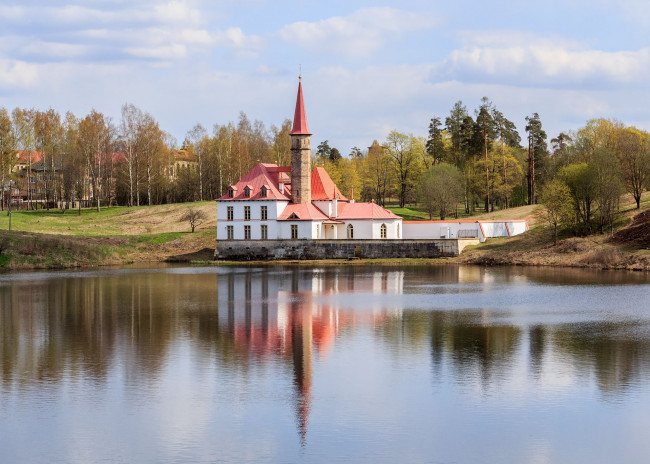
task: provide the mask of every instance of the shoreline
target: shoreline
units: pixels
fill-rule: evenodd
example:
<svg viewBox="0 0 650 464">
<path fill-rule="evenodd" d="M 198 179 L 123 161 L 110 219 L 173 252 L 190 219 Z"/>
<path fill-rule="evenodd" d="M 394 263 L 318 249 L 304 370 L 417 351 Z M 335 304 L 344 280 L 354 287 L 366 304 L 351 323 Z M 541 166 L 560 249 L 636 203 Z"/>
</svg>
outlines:
<svg viewBox="0 0 650 464">
<path fill-rule="evenodd" d="M 483 244 L 469 247 L 458 257 L 431 258 L 394 258 L 360 259 L 236 261 L 212 259 L 214 248 L 205 247 L 205 236 L 173 238 L 160 234 L 155 234 L 145 239 L 136 236 L 92 237 L 64 236 L 23 232 L 0 232 L 0 242 L 4 243 L 0 257 L 0 273 L 40 270 L 91 269 L 127 266 L 138 264 L 180 264 L 194 266 L 361 266 L 473 265 L 487 267 L 519 266 L 650 272 L 650 250 L 639 247 L 612 245 L 602 238 L 568 238 L 560 242 L 556 248 L 543 243 L 531 248 L 524 245 L 534 237 L 513 238 L 505 240 L 493 239 Z"/>
</svg>

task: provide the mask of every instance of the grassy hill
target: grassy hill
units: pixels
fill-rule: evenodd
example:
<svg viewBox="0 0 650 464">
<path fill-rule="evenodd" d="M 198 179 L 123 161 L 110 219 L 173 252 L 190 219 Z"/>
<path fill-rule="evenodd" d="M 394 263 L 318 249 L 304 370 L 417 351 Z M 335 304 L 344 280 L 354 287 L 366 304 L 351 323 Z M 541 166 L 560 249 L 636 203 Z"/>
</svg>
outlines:
<svg viewBox="0 0 650 464">
<path fill-rule="evenodd" d="M 466 248 L 461 256 L 455 260 L 460 263 L 490 265 L 530 265 L 576 267 L 590 267 L 602 269 L 621 269 L 650 271 L 650 203 L 650 193 L 646 193 L 643 197 L 640 210 L 636 210 L 634 200 L 626 195 L 621 198 L 621 213 L 615 225 L 614 233 L 596 234 L 585 237 L 573 237 L 565 234 L 555 247 L 551 230 L 540 223 L 535 207 L 523 207 L 477 216 L 477 218 L 526 219 L 531 227 L 527 233 L 510 238 L 491 239 L 480 245 Z"/>
<path fill-rule="evenodd" d="M 140 262 L 208 260 L 213 257 L 216 221 L 216 207 L 214 202 L 197 202 L 199 203 L 133 207 L 119 207 L 103 208 L 100 213 L 93 209 L 82 209 L 80 216 L 76 209 L 63 213 L 59 210 L 12 211 L 12 232 L 8 232 L 8 218 L 5 212 L 0 213 L 0 267 L 11 269 L 28 268 L 50 268 L 120 264 Z M 180 220 L 190 206 L 203 211 L 208 218 L 197 227 L 196 233 L 190 233 L 189 223 Z"/>
</svg>

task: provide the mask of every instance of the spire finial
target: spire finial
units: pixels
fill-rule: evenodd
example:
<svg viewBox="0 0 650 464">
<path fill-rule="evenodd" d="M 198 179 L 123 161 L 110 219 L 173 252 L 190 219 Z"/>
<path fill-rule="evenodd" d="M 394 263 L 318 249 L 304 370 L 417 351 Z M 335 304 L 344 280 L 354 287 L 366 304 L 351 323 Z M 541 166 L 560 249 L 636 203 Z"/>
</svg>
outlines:
<svg viewBox="0 0 650 464">
<path fill-rule="evenodd" d="M 302 76 L 300 75 L 302 74 L 301 69 L 301 65 L 299 65 L 299 79 L 300 81 Z"/>
</svg>

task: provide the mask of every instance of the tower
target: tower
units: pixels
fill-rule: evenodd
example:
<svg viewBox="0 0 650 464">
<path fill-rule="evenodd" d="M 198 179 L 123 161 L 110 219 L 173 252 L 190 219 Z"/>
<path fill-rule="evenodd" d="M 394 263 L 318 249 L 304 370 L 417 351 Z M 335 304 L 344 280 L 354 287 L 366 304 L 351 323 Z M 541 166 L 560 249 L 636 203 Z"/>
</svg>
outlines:
<svg viewBox="0 0 650 464">
<path fill-rule="evenodd" d="M 292 130 L 290 134 L 291 140 L 291 191 L 294 203 L 311 203 L 311 153 L 310 138 L 311 134 L 308 129 L 301 84 L 301 78 L 299 78 L 299 84 L 293 124 Z"/>
</svg>

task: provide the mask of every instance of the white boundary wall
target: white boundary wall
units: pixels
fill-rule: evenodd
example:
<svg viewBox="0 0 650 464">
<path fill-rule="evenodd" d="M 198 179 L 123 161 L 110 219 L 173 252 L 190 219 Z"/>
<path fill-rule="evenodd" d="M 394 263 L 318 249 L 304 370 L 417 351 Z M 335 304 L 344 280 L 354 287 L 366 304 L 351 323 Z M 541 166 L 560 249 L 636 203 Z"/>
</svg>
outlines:
<svg viewBox="0 0 650 464">
<path fill-rule="evenodd" d="M 403 223 L 403 238 L 415 240 L 420 239 L 438 239 L 445 238 L 449 239 L 464 238 L 478 238 L 482 243 L 488 238 L 515 236 L 528 230 L 527 222 L 522 220 L 508 221 L 496 221 L 411 221 Z"/>
</svg>

